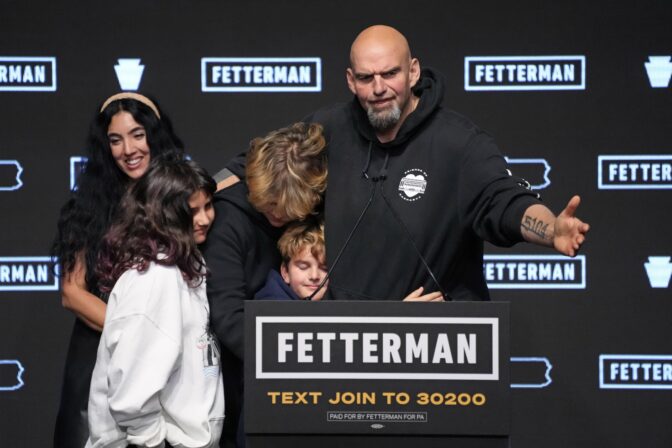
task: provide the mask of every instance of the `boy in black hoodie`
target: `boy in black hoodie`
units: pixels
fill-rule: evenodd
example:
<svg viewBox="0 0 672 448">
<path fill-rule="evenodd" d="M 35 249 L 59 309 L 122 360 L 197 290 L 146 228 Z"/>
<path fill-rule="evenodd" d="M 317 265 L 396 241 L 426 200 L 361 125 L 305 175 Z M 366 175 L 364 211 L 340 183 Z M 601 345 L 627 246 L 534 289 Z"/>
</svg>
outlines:
<svg viewBox="0 0 672 448">
<path fill-rule="evenodd" d="M 269 271 L 280 265 L 281 259 L 276 245 L 285 225 L 291 221 L 302 220 L 311 214 L 321 201 L 326 185 L 327 170 L 324 149 L 326 143 L 322 135 L 322 127 L 316 124 L 297 123 L 252 140 L 248 154 L 245 181 L 217 192 L 213 198 L 216 217 L 202 252 L 211 275 L 207 279 L 207 294 L 210 307 L 211 327 L 220 343 L 225 393 L 226 417 L 220 446 L 224 448 L 243 446 L 243 427 L 239 418 L 242 409 L 244 340 L 243 335 L 244 301 L 254 299 L 256 292 L 263 287 Z"/>
</svg>

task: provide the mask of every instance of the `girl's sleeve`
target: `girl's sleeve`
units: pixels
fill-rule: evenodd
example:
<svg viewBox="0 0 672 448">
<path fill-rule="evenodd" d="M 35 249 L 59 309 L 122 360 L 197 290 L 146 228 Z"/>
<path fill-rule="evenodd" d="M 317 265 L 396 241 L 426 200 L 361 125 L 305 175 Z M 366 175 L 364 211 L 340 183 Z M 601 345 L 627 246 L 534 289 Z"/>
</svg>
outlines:
<svg viewBox="0 0 672 448">
<path fill-rule="evenodd" d="M 162 446 L 166 435 L 166 426 L 161 412 L 160 393 L 166 386 L 177 365 L 182 352 L 181 341 L 180 275 L 178 269 L 153 266 L 145 273 L 132 276 L 126 287 L 120 292 L 119 305 L 106 324 L 104 341 L 110 354 L 107 374 L 109 407 L 114 420 L 127 434 L 127 443 L 142 446 Z"/>
</svg>

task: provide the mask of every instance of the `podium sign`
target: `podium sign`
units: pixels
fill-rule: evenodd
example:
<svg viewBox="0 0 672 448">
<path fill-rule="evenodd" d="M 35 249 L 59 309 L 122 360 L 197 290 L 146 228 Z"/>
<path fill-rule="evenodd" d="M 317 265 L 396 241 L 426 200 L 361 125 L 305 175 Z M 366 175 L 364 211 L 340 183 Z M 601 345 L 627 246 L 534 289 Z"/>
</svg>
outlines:
<svg viewBox="0 0 672 448">
<path fill-rule="evenodd" d="M 245 304 L 245 429 L 247 434 L 395 434 L 508 436 L 510 423 L 509 338 L 509 304 L 500 302 L 416 303 L 363 301 L 359 302 L 250 301 Z"/>
</svg>

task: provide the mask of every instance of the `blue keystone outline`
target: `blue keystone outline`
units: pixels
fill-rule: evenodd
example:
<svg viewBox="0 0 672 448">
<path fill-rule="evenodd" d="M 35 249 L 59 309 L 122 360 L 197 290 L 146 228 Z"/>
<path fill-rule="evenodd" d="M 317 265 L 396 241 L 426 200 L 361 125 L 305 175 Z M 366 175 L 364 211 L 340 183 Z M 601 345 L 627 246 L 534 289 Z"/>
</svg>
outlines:
<svg viewBox="0 0 672 448">
<path fill-rule="evenodd" d="M 553 367 L 548 358 L 544 357 L 511 357 L 510 360 L 513 363 L 544 363 L 546 368 L 544 378 L 545 376 L 545 381 L 541 383 L 512 383 L 510 388 L 516 388 L 539 389 L 544 388 L 548 386 L 552 383 L 552 379 L 550 373 Z"/>
<path fill-rule="evenodd" d="M 24 170 L 20 163 L 16 160 L 0 160 L 0 165 L 12 165 L 16 166 L 17 172 L 16 177 L 15 175 L 16 184 L 12 186 L 0 186 L 0 191 L 14 191 L 20 189 L 24 185 L 21 179 L 21 175 Z"/>
<path fill-rule="evenodd" d="M 13 364 L 17 366 L 17 384 L 12 386 L 0 386 L 0 392 L 9 391 L 15 391 L 23 387 L 25 383 L 22 378 L 25 369 L 19 360 L 0 360 L 0 365 L 4 365 Z"/>
<path fill-rule="evenodd" d="M 542 158 L 513 158 L 505 157 L 506 162 L 511 165 L 518 164 L 542 164 L 544 167 L 544 171 L 543 175 L 544 183 L 539 185 L 530 185 L 534 189 L 543 189 L 549 186 L 551 183 L 549 176 L 550 170 L 551 172 L 551 167 L 547 160 Z"/>
</svg>

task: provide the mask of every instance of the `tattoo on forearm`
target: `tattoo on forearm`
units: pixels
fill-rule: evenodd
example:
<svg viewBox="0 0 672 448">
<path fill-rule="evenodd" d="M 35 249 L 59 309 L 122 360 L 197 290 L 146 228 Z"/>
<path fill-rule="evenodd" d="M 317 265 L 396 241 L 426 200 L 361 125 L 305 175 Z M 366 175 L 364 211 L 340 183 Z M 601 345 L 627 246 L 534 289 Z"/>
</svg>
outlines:
<svg viewBox="0 0 672 448">
<path fill-rule="evenodd" d="M 548 226 L 549 224 L 539 219 L 526 215 L 521 225 L 523 229 L 528 231 L 538 236 L 543 239 L 548 239 L 547 232 Z"/>
</svg>

